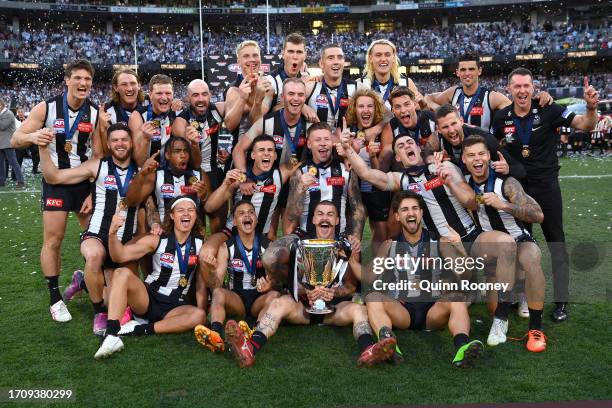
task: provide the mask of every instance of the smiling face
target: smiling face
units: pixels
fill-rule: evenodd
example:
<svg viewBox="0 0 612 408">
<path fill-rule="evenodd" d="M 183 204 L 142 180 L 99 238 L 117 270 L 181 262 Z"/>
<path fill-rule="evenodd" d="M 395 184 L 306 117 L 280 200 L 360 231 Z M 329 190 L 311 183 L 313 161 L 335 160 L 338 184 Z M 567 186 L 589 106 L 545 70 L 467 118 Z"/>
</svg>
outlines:
<svg viewBox="0 0 612 408">
<path fill-rule="evenodd" d="M 177 170 L 181 171 L 185 171 L 189 165 L 190 159 L 190 150 L 189 146 L 185 140 L 179 139 L 174 141 L 170 147 L 170 148 L 165 150 L 165 155 L 166 159 L 171 167 Z"/>
<path fill-rule="evenodd" d="M 177 204 L 171 211 L 170 216 L 174 223 L 174 229 L 187 234 L 191 232 L 196 222 L 197 218 L 197 210 L 194 202 L 190 200 L 185 200 Z"/>
<path fill-rule="evenodd" d="M 191 84 L 188 89 L 188 95 L 189 103 L 193 111 L 198 115 L 203 115 L 207 112 L 210 101 L 210 96 L 209 89 L 207 84 L 203 82 L 196 82 Z"/>
<path fill-rule="evenodd" d="M 305 103 L 306 99 L 306 94 L 305 85 L 300 82 L 288 82 L 283 86 L 282 95 L 282 99 L 284 104 L 284 108 L 292 115 L 299 116 L 301 113 L 302 108 Z"/>
<path fill-rule="evenodd" d="M 238 63 L 242 71 L 243 77 L 251 74 L 252 73 L 258 75 L 261 63 L 260 49 L 252 45 L 247 45 L 240 50 L 238 54 Z"/>
<path fill-rule="evenodd" d="M 252 148 L 251 157 L 254 162 L 253 167 L 261 172 L 267 172 L 271 170 L 275 160 L 276 160 L 276 152 L 275 145 L 273 141 L 264 140 L 256 143 Z"/>
<path fill-rule="evenodd" d="M 531 105 L 531 100 L 534 94 L 534 89 L 532 77 L 529 75 L 514 74 L 512 77 L 508 86 L 508 90 L 511 94 L 515 105 L 516 105 L 525 110 L 529 109 Z"/>
<path fill-rule="evenodd" d="M 133 106 L 137 104 L 138 96 L 140 88 L 140 83 L 139 85 L 138 80 L 134 75 L 127 73 L 121 73 L 117 78 L 117 84 L 113 85 L 113 89 L 119 96 L 121 105 L 128 107 Z"/>
<path fill-rule="evenodd" d="M 338 81 L 342 76 L 344 66 L 345 58 L 343 51 L 340 47 L 332 47 L 325 50 L 319 61 L 319 65 L 323 72 L 324 78 L 327 81 L 331 82 Z"/>
<path fill-rule="evenodd" d="M 464 136 L 463 129 L 463 120 L 457 113 L 453 112 L 443 117 L 437 119 L 437 123 L 438 131 L 453 147 L 459 147 L 463 141 Z"/>
<path fill-rule="evenodd" d="M 456 70 L 456 74 L 460 81 L 463 86 L 468 87 L 472 86 L 473 84 L 477 82 L 479 77 L 482 73 L 482 67 L 478 67 L 477 61 L 460 61 Z"/>
<path fill-rule="evenodd" d="M 465 147 L 462 154 L 462 159 L 467 169 L 474 178 L 478 180 L 484 179 L 488 177 L 488 173 L 490 157 L 490 154 L 488 149 L 484 143 L 476 143 L 473 145 Z"/>
<path fill-rule="evenodd" d="M 164 113 L 170 111 L 171 103 L 173 99 L 173 86 L 170 84 L 154 84 L 152 88 L 149 91 L 149 95 L 150 99 L 153 109 L 156 113 Z"/>
<path fill-rule="evenodd" d="M 108 147 L 111 152 L 112 156 L 119 161 L 123 162 L 129 159 L 131 155 L 133 146 L 132 143 L 132 139 L 128 133 L 124 130 L 113 130 L 108 136 Z"/>
<path fill-rule="evenodd" d="M 316 234 L 317 239 L 333 239 L 335 235 L 335 228 L 339 221 L 338 213 L 334 205 L 327 203 L 320 203 L 315 209 L 313 216 L 312 222 L 315 226 Z"/>
<path fill-rule="evenodd" d="M 82 100 L 87 98 L 90 92 L 92 85 L 92 75 L 85 69 L 75 69 L 71 71 L 70 77 L 65 77 L 65 82 L 69 93 L 78 100 Z"/>
<path fill-rule="evenodd" d="M 305 44 L 296 44 L 289 42 L 287 42 L 283 51 L 282 56 L 286 73 L 291 77 L 295 77 L 301 69 L 304 63 L 306 56 Z"/>
<path fill-rule="evenodd" d="M 401 224 L 403 231 L 409 234 L 413 235 L 418 233 L 421 227 L 421 221 L 423 217 L 423 210 L 420 208 L 419 203 L 416 198 L 404 198 L 400 203 L 398 211 L 394 213 L 395 219 L 397 221 Z"/>
<path fill-rule="evenodd" d="M 333 144 L 332 135 L 330 131 L 326 129 L 318 129 L 310 132 L 307 141 L 307 148 L 311 151 L 314 164 L 325 163 L 331 160 Z"/>
<path fill-rule="evenodd" d="M 417 119 L 416 106 L 413 100 L 407 95 L 403 95 L 398 97 L 394 97 L 391 102 L 392 106 L 392 112 L 404 127 L 409 128 L 414 128 L 417 123 Z"/>
<path fill-rule="evenodd" d="M 254 233 L 256 228 L 257 218 L 256 212 L 254 206 L 249 203 L 242 203 L 234 210 L 233 217 L 233 223 L 237 228 L 239 232 L 248 235 Z"/>
<path fill-rule="evenodd" d="M 372 64 L 373 70 L 376 74 L 381 75 L 381 76 L 390 73 L 395 57 L 395 53 L 393 49 L 390 45 L 386 44 L 376 44 L 372 49 L 369 58 L 370 63 Z"/>
<path fill-rule="evenodd" d="M 396 160 L 400 161 L 405 167 L 410 167 L 422 164 L 423 162 L 421 156 L 421 150 L 419 146 L 412 137 L 408 136 L 402 136 L 397 138 L 394 144 L 395 148 Z"/>
<path fill-rule="evenodd" d="M 375 111 L 375 100 L 368 96 L 361 96 L 357 98 L 355 108 L 356 106 L 356 115 L 358 126 L 363 129 L 370 128 L 373 124 L 374 117 Z"/>
</svg>

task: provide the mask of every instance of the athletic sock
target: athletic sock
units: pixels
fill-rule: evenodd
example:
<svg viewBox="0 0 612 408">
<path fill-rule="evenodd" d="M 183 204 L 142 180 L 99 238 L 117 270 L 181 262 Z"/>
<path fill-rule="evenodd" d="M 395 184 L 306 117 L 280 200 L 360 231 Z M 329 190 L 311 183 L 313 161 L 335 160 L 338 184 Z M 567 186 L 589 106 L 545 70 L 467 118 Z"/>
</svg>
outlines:
<svg viewBox="0 0 612 408">
<path fill-rule="evenodd" d="M 253 334 L 250 340 L 250 341 L 253 346 L 253 352 L 256 353 L 266 344 L 267 340 L 267 336 L 262 332 L 258 330 L 256 330 Z"/>
<path fill-rule="evenodd" d="M 508 320 L 509 310 L 512 305 L 508 302 L 498 302 L 495 312 L 495 317 L 500 319 L 503 320 Z"/>
<path fill-rule="evenodd" d="M 120 330 L 120 324 L 119 320 L 112 320 L 108 319 L 107 322 L 106 335 L 112 335 L 117 336 Z"/>
<path fill-rule="evenodd" d="M 357 340 L 360 351 L 361 352 L 362 352 L 370 346 L 375 343 L 374 338 L 372 334 L 367 333 L 359 336 Z"/>
<path fill-rule="evenodd" d="M 155 334 L 154 323 L 146 323 L 148 324 L 144 324 L 136 325 L 134 328 L 134 335 L 140 336 L 145 335 L 151 335 Z"/>
<path fill-rule="evenodd" d="M 99 301 L 101 302 L 92 302 L 92 305 L 94 310 L 94 314 L 102 313 L 105 312 L 105 309 L 103 301 Z"/>
<path fill-rule="evenodd" d="M 378 339 L 380 340 L 386 338 L 395 338 L 395 334 L 393 333 L 392 329 L 386 326 L 384 326 L 380 328 L 378 335 Z"/>
<path fill-rule="evenodd" d="M 50 298 L 50 305 L 52 305 L 63 299 L 59 291 L 58 282 L 59 276 L 52 276 L 50 277 L 46 277 Z"/>
<path fill-rule="evenodd" d="M 542 316 L 543 310 L 536 310 L 529 308 L 529 330 L 542 330 Z"/>
<path fill-rule="evenodd" d="M 224 338 L 224 328 L 223 324 L 217 321 L 215 321 L 211 323 L 211 330 L 215 331 L 216 332 L 220 335 L 223 340 Z"/>
<path fill-rule="evenodd" d="M 456 350 L 457 350 L 461 347 L 469 342 L 469 337 L 468 335 L 463 333 L 458 333 L 460 334 L 455 335 L 453 339 L 454 345 Z"/>
</svg>

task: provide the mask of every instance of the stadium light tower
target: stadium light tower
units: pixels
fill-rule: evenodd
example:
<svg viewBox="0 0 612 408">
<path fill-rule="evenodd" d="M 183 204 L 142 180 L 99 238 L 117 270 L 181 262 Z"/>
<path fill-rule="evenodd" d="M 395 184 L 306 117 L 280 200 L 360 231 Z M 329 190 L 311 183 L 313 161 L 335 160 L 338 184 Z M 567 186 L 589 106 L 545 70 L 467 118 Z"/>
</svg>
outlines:
<svg viewBox="0 0 612 408">
<path fill-rule="evenodd" d="M 270 52 L 270 37 L 269 18 L 269 2 L 270 1 L 266 0 L 266 53 L 269 54 Z"/>
<path fill-rule="evenodd" d="M 203 1 L 199 0 L 199 19 L 200 41 L 200 46 L 201 68 L 201 79 L 204 80 L 204 61 L 203 57 L 204 53 L 203 46 L 203 35 L 202 14 L 202 2 Z"/>
</svg>

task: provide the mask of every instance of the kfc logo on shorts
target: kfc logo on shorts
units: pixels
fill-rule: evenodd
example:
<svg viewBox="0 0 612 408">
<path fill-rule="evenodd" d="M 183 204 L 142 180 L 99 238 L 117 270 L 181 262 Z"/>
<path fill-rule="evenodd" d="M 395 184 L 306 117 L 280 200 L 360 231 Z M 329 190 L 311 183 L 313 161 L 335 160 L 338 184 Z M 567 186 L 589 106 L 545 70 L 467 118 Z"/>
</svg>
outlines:
<svg viewBox="0 0 612 408">
<path fill-rule="evenodd" d="M 345 183 L 345 178 L 343 177 L 331 177 L 327 178 L 326 182 L 328 186 L 343 186 Z"/>
<path fill-rule="evenodd" d="M 470 112 L 470 116 L 482 116 L 484 111 L 482 106 L 474 106 Z"/>
<path fill-rule="evenodd" d="M 64 123 L 64 119 L 55 119 L 53 126 L 53 128 L 58 129 L 64 129 L 65 124 Z"/>
<path fill-rule="evenodd" d="M 174 185 L 172 184 L 163 184 L 160 189 L 161 196 L 164 198 L 173 198 L 174 196 Z"/>
<path fill-rule="evenodd" d="M 160 263 L 162 267 L 168 268 L 172 268 L 174 263 L 174 254 L 170 253 L 162 253 L 160 257 Z"/>
<path fill-rule="evenodd" d="M 277 189 L 275 184 L 269 184 L 271 185 L 257 186 L 256 185 L 256 189 L 260 192 L 269 194 L 273 194 L 276 193 Z"/>
<path fill-rule="evenodd" d="M 82 122 L 78 124 L 77 128 L 79 132 L 85 133 L 89 133 L 93 131 L 93 125 L 90 123 L 84 123 Z"/>
<path fill-rule="evenodd" d="M 51 207 L 60 208 L 63 206 L 63 199 L 53 198 L 47 198 L 45 202 L 45 204 L 47 207 Z"/>
</svg>

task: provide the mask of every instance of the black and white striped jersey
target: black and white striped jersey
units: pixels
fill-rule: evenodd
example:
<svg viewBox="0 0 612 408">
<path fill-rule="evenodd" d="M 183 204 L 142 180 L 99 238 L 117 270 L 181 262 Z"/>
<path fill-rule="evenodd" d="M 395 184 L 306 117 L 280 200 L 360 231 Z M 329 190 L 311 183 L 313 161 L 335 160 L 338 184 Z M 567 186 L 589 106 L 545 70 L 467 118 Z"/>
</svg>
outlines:
<svg viewBox="0 0 612 408">
<path fill-rule="evenodd" d="M 424 169 L 419 175 L 411 175 L 407 173 L 402 174 L 400 184 L 403 191 L 412 191 L 422 196 L 426 205 L 426 210 L 424 213 L 424 220 L 428 230 L 438 235 L 445 236 L 449 233 L 447 225 L 454 229 L 462 238 L 466 236 L 474 230 L 476 226 L 468 211 L 454 196 L 448 187 L 442 184 L 440 179 L 436 175 L 431 173 L 428 169 Z"/>
<path fill-rule="evenodd" d="M 157 129 L 151 139 L 150 146 L 149 157 L 159 151 L 160 153 L 158 161 L 164 162 L 164 147 L 171 135 L 172 131 L 172 124 L 176 116 L 174 112 L 170 110 L 169 112 L 161 114 L 155 114 L 151 105 L 140 107 L 134 111 L 134 115 L 136 112 L 141 115 L 143 122 L 152 121 Z"/>
<path fill-rule="evenodd" d="M 152 272 L 146 277 L 145 282 L 151 291 L 155 294 L 156 298 L 161 300 L 166 303 L 175 304 L 183 302 L 184 298 L 187 294 L 197 272 L 198 258 L 203 242 L 202 238 L 197 236 L 191 235 L 182 246 L 177 243 L 174 233 L 162 235 L 155 251 L 152 256 Z M 181 272 L 179 257 L 184 256 L 187 261 L 185 271 Z M 189 248 L 188 257 L 185 257 L 186 248 L 189 241 Z"/>
<path fill-rule="evenodd" d="M 283 186 L 281 171 L 276 167 L 267 174 L 262 174 L 254 181 L 256 182 L 254 194 L 249 196 L 243 195 L 240 189 L 237 189 L 233 199 L 234 204 L 242 200 L 249 201 L 254 205 L 257 217 L 257 225 L 256 229 L 258 233 L 266 234 L 269 232 L 273 214 L 277 206 L 280 193 Z M 232 217 L 228 217 L 226 228 L 230 231 L 233 227 Z"/>
<path fill-rule="evenodd" d="M 174 198 L 183 195 L 190 195 L 197 199 L 197 194 L 191 185 L 200 180 L 200 172 L 196 170 L 189 170 L 179 176 L 175 176 L 169 169 L 157 169 L 156 174 L 155 187 L 154 191 L 155 201 L 159 211 L 160 219 L 163 223 L 165 213 L 170 207 Z M 192 182 L 192 177 L 195 177 L 195 181 Z"/>
<path fill-rule="evenodd" d="M 414 139 L 417 144 L 424 145 L 430 136 L 436 132 L 436 126 L 435 115 L 430 111 L 417 110 L 417 122 L 414 128 L 407 128 L 403 126 L 399 120 L 395 117 L 391 118 L 390 124 L 393 134 L 394 139 L 401 135 L 409 135 Z"/>
<path fill-rule="evenodd" d="M 238 237 L 238 233 L 233 233 L 226 243 L 228 251 L 228 271 L 230 275 L 229 284 L 229 289 L 234 290 L 238 289 L 243 290 L 256 290 L 256 285 L 253 285 L 253 276 L 251 272 L 255 271 L 255 280 L 266 275 L 262 260 L 262 256 L 269 244 L 269 240 L 264 235 L 257 233 L 257 258 L 255 262 L 255 268 L 249 272 L 249 268 L 246 263 L 253 264 L 253 257 L 255 246 L 249 249 L 244 248 L 245 254 L 247 259 L 242 255 L 237 242 Z"/>
<path fill-rule="evenodd" d="M 525 235 L 529 235 L 522 222 L 518 220 L 511 214 L 487 205 L 480 203 L 478 209 L 473 212 L 476 221 L 483 231 L 498 231 L 506 233 L 510 235 L 515 239 Z M 504 193 L 504 185 L 507 178 L 490 171 L 490 179 L 480 184 L 475 182 L 470 174 L 465 176 L 466 180 L 478 194 L 483 194 L 489 192 L 493 192 L 505 203 L 509 202 Z"/>
<path fill-rule="evenodd" d="M 327 86 L 324 81 L 316 83 L 311 94 L 307 100 L 306 104 L 315 110 L 320 121 L 328 123 L 334 132 L 337 127 L 342 127 L 342 119 L 346 113 L 349 105 L 349 99 L 355 91 L 357 86 L 354 81 L 347 80 L 343 80 L 339 86 L 334 88 Z"/>
<path fill-rule="evenodd" d="M 187 122 L 187 126 L 194 127 L 198 132 L 200 136 L 200 140 L 199 144 L 201 153 L 201 162 L 200 167 L 206 172 L 211 172 L 213 164 L 217 166 L 217 158 L 218 136 L 223 121 L 223 117 L 217 109 L 214 103 L 211 103 L 206 114 L 199 116 L 194 114 L 190 109 L 186 109 L 179 113 L 177 117 L 183 118 Z"/>
<path fill-rule="evenodd" d="M 45 128 L 52 129 L 55 133 L 55 142 L 49 144 L 49 149 L 52 161 L 57 168 L 61 169 L 76 168 L 91 157 L 92 153 L 92 136 L 97 122 L 98 110 L 94 104 L 87 98 L 81 107 L 78 111 L 74 111 L 66 104 L 66 113 L 64 109 L 65 93 L 45 101 L 46 109 L 44 124 Z M 74 130 L 72 136 L 67 138 L 66 127 L 69 131 Z M 68 120 L 68 126 L 65 126 L 65 120 Z M 65 118 L 65 113 L 69 118 Z M 74 123 L 78 118 L 78 123 Z"/>
<path fill-rule="evenodd" d="M 119 122 L 123 122 L 124 124 L 128 125 L 129 121 L 129 117 L 131 116 L 132 112 L 142 107 L 139 102 L 135 109 L 126 109 L 122 107 L 119 103 L 112 101 L 105 104 L 105 108 L 106 112 L 110 114 L 111 118 L 110 123 L 115 124 Z"/>
<path fill-rule="evenodd" d="M 87 231 L 105 238 L 109 236 L 108 235 L 113 215 L 119 210 L 121 197 L 119 185 L 124 186 L 131 181 L 127 179 L 129 174 L 130 179 L 134 177 L 138 170 L 136 163 L 133 160 L 128 168 L 121 168 L 116 165 L 110 156 L 101 160 L 96 178 L 93 184 L 93 212 L 90 219 Z M 117 236 L 123 244 L 134 238 L 137 228 L 137 217 L 138 207 L 129 207 L 125 212 L 126 222 L 117 232 Z M 120 183 L 117 182 L 117 175 L 120 179 Z"/>
<path fill-rule="evenodd" d="M 280 118 L 283 114 L 284 108 L 275 112 L 271 112 L 264 116 L 263 123 L 263 134 L 270 136 L 274 139 L 277 156 L 274 165 L 275 168 L 289 161 L 293 153 L 298 159 L 302 158 L 303 152 L 306 145 L 306 131 L 310 125 L 302 114 L 298 123 L 293 126 L 288 126 L 291 141 L 285 136 L 285 132 L 283 128 L 283 124 L 284 118 Z M 289 145 L 293 142 L 294 148 Z M 299 135 L 295 134 L 299 129 Z"/>
<path fill-rule="evenodd" d="M 451 100 L 451 104 L 456 107 L 459 113 L 463 118 L 465 123 L 474 126 L 479 127 L 488 132 L 490 129 L 492 121 L 492 112 L 489 99 L 490 91 L 487 87 L 479 86 L 475 94 L 470 96 L 465 95 L 462 86 L 457 86 Z"/>
<path fill-rule="evenodd" d="M 407 77 L 403 75 L 400 75 L 399 83 L 395 83 L 392 77 L 385 83 L 379 83 L 376 79 L 372 80 L 366 76 L 356 80 L 357 88 L 365 87 L 366 88 L 371 89 L 380 94 L 387 109 L 391 110 L 391 105 L 388 99 L 390 94 L 395 87 L 399 86 L 403 86 L 407 87 L 409 82 Z"/>
<path fill-rule="evenodd" d="M 315 183 L 311 185 L 305 195 L 299 229 L 312 236 L 315 232 L 315 227 L 312 222 L 315 208 L 320 201 L 327 200 L 331 201 L 335 206 L 339 214 L 340 222 L 336 229 L 336 235 L 344 233 L 349 225 L 348 219 L 349 213 L 348 207 L 349 203 L 348 195 L 350 182 L 350 172 L 346 167 L 343 162 L 337 160 L 333 160 L 327 166 L 317 165 L 310 162 L 300 168 L 301 173 L 309 172 L 311 168 L 316 168 Z"/>
<path fill-rule="evenodd" d="M 271 84 L 272 88 L 274 91 L 274 96 L 270 107 L 270 111 L 281 101 L 280 97 L 282 93 L 284 81 L 289 77 L 286 73 L 284 69 L 284 65 L 281 63 L 278 68 L 265 77 Z M 299 71 L 296 77 L 301 78 L 302 74 Z"/>
</svg>

